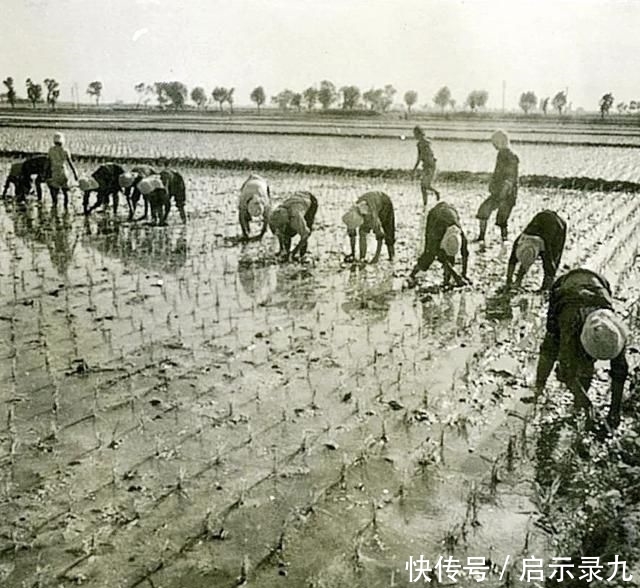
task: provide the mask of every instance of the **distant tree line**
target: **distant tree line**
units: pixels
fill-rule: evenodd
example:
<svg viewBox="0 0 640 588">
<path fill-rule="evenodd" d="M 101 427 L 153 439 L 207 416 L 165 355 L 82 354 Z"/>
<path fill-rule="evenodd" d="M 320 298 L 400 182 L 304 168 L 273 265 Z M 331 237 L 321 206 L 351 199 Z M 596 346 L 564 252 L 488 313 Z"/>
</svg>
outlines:
<svg viewBox="0 0 640 588">
<path fill-rule="evenodd" d="M 330 80 L 324 80 L 299 92 L 286 88 L 270 98 L 270 102 L 282 110 L 315 110 L 319 105 L 322 110 L 337 108 L 345 110 L 365 109 L 370 111 L 387 112 L 393 104 L 397 91 L 391 84 L 363 91 L 355 85 L 347 85 L 337 88 Z M 147 107 L 153 98 L 161 108 L 180 110 L 185 107 L 188 97 L 200 109 L 204 109 L 210 102 L 216 103 L 221 113 L 226 103 L 229 111 L 233 112 L 235 88 L 215 86 L 209 95 L 202 86 L 195 86 L 189 94 L 186 85 L 178 81 L 163 81 L 150 84 L 142 82 L 135 85 L 134 90 L 138 96 L 137 107 Z M 538 108 L 546 116 L 550 107 L 560 115 L 566 111 L 568 103 L 567 90 L 557 92 L 553 97 L 549 96 L 538 99 L 534 91 L 530 90 L 520 94 L 518 105 L 526 115 Z M 35 109 L 39 103 L 44 103 L 54 111 L 60 95 L 60 83 L 52 78 L 45 78 L 42 85 L 27 77 L 25 82 L 28 100 Z M 598 106 L 602 119 L 609 115 L 615 103 L 618 113 L 640 112 L 640 100 L 616 103 L 612 92 L 607 92 L 599 100 Z M 484 109 L 490 97 L 486 90 L 471 90 L 462 106 L 473 112 Z M 447 109 L 454 111 L 457 103 L 448 86 L 443 86 L 434 94 L 433 103 L 444 113 Z M 13 108 L 19 100 L 13 77 L 8 77 L 2 81 L 6 91 L 2 96 Z M 267 95 L 263 86 L 256 86 L 248 96 L 260 111 L 267 101 Z M 102 81 L 89 82 L 86 91 L 99 107 L 103 89 Z M 409 114 L 418 101 L 418 92 L 409 89 L 402 96 Z"/>
<path fill-rule="evenodd" d="M 42 84 L 35 83 L 31 78 L 27 78 L 25 83 L 27 92 L 27 98 L 34 109 L 40 103 L 45 102 L 50 109 L 55 110 L 60 94 L 60 83 L 53 78 L 47 78 L 43 80 L 44 90 Z M 5 97 L 13 109 L 18 101 L 17 92 L 15 88 L 15 83 L 13 77 L 8 77 L 2 82 L 6 89 Z M 96 104 L 99 104 L 102 91 L 102 83 L 99 81 L 93 81 L 88 86 L 87 93 L 96 99 Z"/>
</svg>

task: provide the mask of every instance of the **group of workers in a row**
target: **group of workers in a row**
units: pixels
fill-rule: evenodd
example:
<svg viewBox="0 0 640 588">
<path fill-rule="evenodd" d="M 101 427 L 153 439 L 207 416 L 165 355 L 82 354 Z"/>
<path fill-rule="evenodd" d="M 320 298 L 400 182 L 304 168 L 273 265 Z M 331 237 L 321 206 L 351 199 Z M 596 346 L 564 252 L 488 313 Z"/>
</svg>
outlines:
<svg viewBox="0 0 640 588">
<path fill-rule="evenodd" d="M 604 276 L 585 268 L 576 268 L 555 279 L 566 240 L 567 223 L 553 210 L 542 210 L 534 216 L 513 243 L 507 269 L 506 290 L 510 290 L 513 284 L 520 286 L 525 275 L 537 259 L 541 259 L 544 273 L 541 290 L 550 292 L 545 336 L 540 349 L 535 385 L 535 398 L 539 397 L 555 364 L 557 377 L 573 393 L 575 409 L 585 411 L 590 427 L 594 424 L 592 405 L 587 394 L 592 382 L 596 360 L 610 360 L 611 400 L 607 422 L 610 429 L 619 425 L 623 387 L 629 373 L 625 352 L 629 331 L 614 310 L 611 288 Z M 286 259 L 305 254 L 318 206 L 316 198 L 310 192 L 297 192 L 272 209 L 270 190 L 266 180 L 253 173 L 240 188 L 239 219 L 243 238 L 250 239 L 250 219 L 262 219 L 261 239 L 268 225 L 279 241 L 279 255 Z M 424 249 L 410 275 L 408 285 L 413 285 L 417 273 L 428 269 L 437 258 L 443 266 L 445 286 L 453 278 L 457 285 L 467 284 L 468 242 L 455 207 L 446 202 L 439 202 L 427 212 Z M 395 255 L 395 220 L 392 200 L 384 192 L 372 191 L 361 195 L 342 217 L 349 238 L 350 252 L 345 261 L 355 261 L 357 243 L 360 260 L 364 260 L 367 252 L 367 233 L 374 232 L 378 244 L 371 263 L 377 263 L 384 242 L 390 261 Z M 489 187 L 489 197 L 482 202 L 476 215 L 479 221 L 478 241 L 483 241 L 491 212 L 497 211 L 496 224 L 500 227 L 502 240 L 507 240 L 507 224 L 516 200 L 518 184 L 518 157 L 511 151 L 507 135 L 498 130 L 491 139 L 498 152 L 496 166 Z M 416 126 L 414 133 L 418 141 L 418 164 L 423 163 L 421 186 L 425 208 L 429 191 L 435 193 L 439 201 L 440 194 L 431 186 L 435 172 L 435 159 L 421 128 Z M 453 268 L 458 254 L 463 258 L 461 275 Z M 300 236 L 298 245 L 290 252 L 292 237 Z"/>
<path fill-rule="evenodd" d="M 6 196 L 10 186 L 13 185 L 17 201 L 23 201 L 31 190 L 34 175 L 36 192 L 39 201 L 42 197 L 42 183 L 46 182 L 52 198 L 53 207 L 57 208 L 59 194 L 63 194 L 64 208 L 68 207 L 72 175 L 83 194 L 83 210 L 87 216 L 96 208 L 100 206 L 106 207 L 112 197 L 114 214 L 117 214 L 120 193 L 124 192 L 129 210 L 129 218 L 133 220 L 138 202 L 142 197 L 144 204 L 144 213 L 141 219 L 146 219 L 150 209 L 152 221 L 158 224 L 165 224 L 173 201 L 178 209 L 182 221 L 186 222 L 185 202 L 186 194 L 184 179 L 180 173 L 164 166 L 160 172 L 147 165 L 138 165 L 127 172 L 122 166 L 116 163 L 106 163 L 101 165 L 88 177 L 79 177 L 62 133 L 55 133 L 52 146 L 46 155 L 36 155 L 12 165 L 4 185 L 2 197 Z M 90 198 L 95 192 L 96 202 L 90 206 Z"/>
<path fill-rule="evenodd" d="M 591 418 L 591 404 L 587 396 L 597 360 L 611 360 L 612 396 L 608 422 L 611 427 L 618 426 L 623 386 L 628 374 L 625 351 L 628 335 L 626 327 L 614 311 L 610 286 L 605 278 L 586 268 L 574 269 L 555 280 L 566 238 L 566 223 L 553 210 L 543 210 L 534 216 L 513 244 L 507 270 L 506 285 L 510 289 L 515 274 L 515 284 L 519 286 L 528 270 L 539 257 L 542 261 L 544 276 L 541 290 L 550 290 L 546 335 L 541 346 L 536 378 L 536 397 L 543 389 L 554 364 L 558 361 L 557 376 L 573 393 L 576 407 L 584 410 Z M 30 192 L 32 175 L 36 175 L 36 192 L 41 199 L 40 181 L 47 181 L 55 208 L 60 191 L 67 207 L 71 172 L 83 193 L 83 208 L 86 215 L 99 206 L 107 207 L 110 195 L 117 214 L 119 192 L 124 191 L 132 220 L 139 198 L 144 198 L 144 219 L 150 207 L 153 220 L 159 224 L 165 223 L 173 199 L 185 223 L 185 183 L 180 173 L 166 168 L 159 171 L 142 164 L 128 171 L 114 162 L 101 165 L 87 178 L 79 178 L 61 133 L 55 133 L 53 146 L 46 155 L 33 157 L 12 167 L 3 192 L 13 183 L 18 200 Z M 273 207 L 269 185 L 263 177 L 252 173 L 241 187 L 238 210 L 243 239 L 250 239 L 250 219 L 263 219 L 259 240 L 269 227 L 279 241 L 279 255 L 286 259 L 305 256 L 319 202 L 311 192 L 299 191 Z M 439 202 L 427 213 L 424 250 L 410 274 L 408 285 L 413 285 L 418 272 L 427 270 L 436 259 L 443 265 L 445 286 L 453 279 L 458 286 L 467 283 L 468 242 L 455 207 L 446 202 Z M 387 194 L 377 190 L 361 195 L 342 217 L 351 245 L 346 261 L 355 261 L 357 245 L 360 261 L 366 258 L 368 232 L 374 232 L 377 244 L 371 263 L 378 262 L 384 242 L 390 261 L 395 255 L 395 220 L 393 203 Z M 517 196 L 519 159 L 510 148 L 507 134 L 497 130 L 490 139 L 498 152 L 488 196 L 481 204 L 476 215 L 479 221 L 478 241 L 484 240 L 489 217 L 494 210 L 503 242 L 508 238 L 507 224 Z M 436 159 L 423 130 L 417 126 L 413 133 L 417 140 L 418 156 L 414 170 L 422 163 L 421 190 L 426 211 L 428 194 L 432 192 L 440 200 L 440 194 L 432 185 L 435 174 Z M 453 268 L 458 254 L 463 258 L 461 275 Z M 90 195 L 95 192 L 97 198 L 94 206 L 89 206 Z M 297 234 L 299 241 L 291 252 L 292 240 Z"/>
</svg>

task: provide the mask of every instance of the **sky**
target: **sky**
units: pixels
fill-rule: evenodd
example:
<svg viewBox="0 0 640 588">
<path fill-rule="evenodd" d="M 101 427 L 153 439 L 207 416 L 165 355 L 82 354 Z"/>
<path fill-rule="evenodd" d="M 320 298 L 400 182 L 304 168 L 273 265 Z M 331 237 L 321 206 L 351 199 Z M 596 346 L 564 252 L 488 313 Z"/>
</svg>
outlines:
<svg viewBox="0 0 640 588">
<path fill-rule="evenodd" d="M 85 88 L 93 79 L 103 82 L 103 101 L 136 101 L 135 83 L 180 80 L 190 89 L 200 84 L 210 94 L 215 86 L 235 87 L 236 104 L 250 104 L 249 93 L 261 84 L 269 98 L 286 88 L 299 92 L 328 78 L 338 87 L 354 84 L 364 90 L 391 84 L 398 90 L 397 103 L 408 89 L 419 92 L 418 105 L 433 104 L 433 97 L 440 86 L 447 85 L 460 106 L 471 90 L 482 89 L 489 91 L 488 108 L 501 108 L 504 80 L 506 109 L 515 109 L 521 92 L 532 90 L 540 98 L 568 88 L 568 100 L 574 107 L 595 110 L 603 93 L 612 91 L 617 102 L 640 99 L 640 85 L 634 75 L 639 45 L 640 0 L 109 0 L 0 0 L 5 25 L 0 40 L 0 76 L 13 76 L 19 95 L 26 96 L 25 81 L 28 76 L 37 82 L 52 76 L 60 82 L 62 100 L 71 100 L 71 85 L 78 84 L 82 101 L 90 102 Z"/>
</svg>

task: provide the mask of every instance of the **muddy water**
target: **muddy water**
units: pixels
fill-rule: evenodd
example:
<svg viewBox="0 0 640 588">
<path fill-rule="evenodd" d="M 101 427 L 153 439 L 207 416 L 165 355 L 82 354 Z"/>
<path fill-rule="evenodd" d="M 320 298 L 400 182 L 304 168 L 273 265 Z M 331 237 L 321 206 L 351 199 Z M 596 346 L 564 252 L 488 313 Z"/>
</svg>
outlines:
<svg viewBox="0 0 640 588">
<path fill-rule="evenodd" d="M 307 264 L 275 264 L 273 237 L 244 246 L 237 245 L 235 200 L 243 175 L 187 170 L 189 224 L 185 227 L 173 216 L 168 227 L 156 228 L 102 212 L 84 220 L 77 197 L 69 214 L 52 214 L 48 202 L 19 211 L 9 201 L 0 214 L 0 390 L 1 483 L 0 566 L 8 586 L 82 584 L 93 586 L 232 586 L 244 579 L 254 586 L 408 586 L 407 558 L 483 556 L 500 565 L 486 583 L 496 586 L 506 557 L 552 554 L 546 535 L 537 528 L 532 486 L 536 465 L 532 458 L 536 432 L 526 403 L 544 315 L 544 301 L 534 291 L 542 280 L 539 267 L 527 278 L 527 291 L 509 300 L 496 296 L 509 253 L 492 227 L 486 250 L 473 249 L 470 264 L 473 287 L 453 292 L 440 291 L 441 270 L 433 267 L 416 290 L 402 290 L 403 279 L 415 261 L 420 193 L 413 184 L 281 175 L 270 178 L 278 198 L 303 187 L 317 194 L 320 206 Z M 630 299 L 639 280 L 633 258 L 637 249 L 640 206 L 632 195 L 523 190 L 513 223 L 514 235 L 539 208 L 556 208 L 573 221 L 564 262 L 586 264 L 624 277 L 617 289 Z M 338 220 L 349 203 L 367 189 L 385 189 L 396 202 L 399 241 L 396 262 L 362 267 L 344 266 L 345 236 Z M 444 185 L 444 196 L 456 204 L 471 237 L 481 186 Z M 616 233 L 594 213 L 606 203 L 616 210 L 608 222 L 626 229 Z"/>
</svg>

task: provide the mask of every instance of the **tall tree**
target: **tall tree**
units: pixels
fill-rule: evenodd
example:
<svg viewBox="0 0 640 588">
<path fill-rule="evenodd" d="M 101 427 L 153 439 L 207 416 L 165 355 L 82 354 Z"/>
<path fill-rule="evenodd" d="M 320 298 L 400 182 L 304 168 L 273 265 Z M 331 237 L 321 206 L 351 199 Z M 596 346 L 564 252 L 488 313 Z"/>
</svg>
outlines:
<svg viewBox="0 0 640 588">
<path fill-rule="evenodd" d="M 227 90 L 227 94 L 225 100 L 229 105 L 230 112 L 233 114 L 234 95 L 235 89 L 236 88 L 231 88 Z"/>
<path fill-rule="evenodd" d="M 547 113 L 550 97 L 544 97 L 546 98 L 540 100 L 540 108 L 545 116 Z"/>
<path fill-rule="evenodd" d="M 12 77 L 7 77 L 3 82 L 7 89 L 7 99 L 13 109 L 15 107 L 16 99 L 17 95 L 14 86 L 14 81 Z"/>
<path fill-rule="evenodd" d="M 291 101 L 290 103 L 292 107 L 296 108 L 298 112 L 300 112 L 302 107 L 302 98 L 303 98 L 301 93 L 294 93 L 292 97 L 291 96 Z"/>
<path fill-rule="evenodd" d="M 567 102 L 567 96 L 564 91 L 560 91 L 553 97 L 552 101 L 552 105 L 554 109 L 558 110 L 558 112 L 561 116 L 563 110 L 566 106 Z"/>
<path fill-rule="evenodd" d="M 157 96 L 158 103 L 163 106 L 171 106 L 176 110 L 184 107 L 188 94 L 187 87 L 182 82 L 176 81 L 171 81 L 169 82 L 156 82 L 154 85 Z"/>
<path fill-rule="evenodd" d="M 442 112 L 450 102 L 452 98 L 451 91 L 447 86 L 442 86 L 444 87 L 440 88 L 434 97 L 433 102 L 438 106 L 440 106 Z"/>
<path fill-rule="evenodd" d="M 382 97 L 380 105 L 382 111 L 386 111 L 390 108 L 393 103 L 393 98 L 397 92 L 395 88 L 391 84 L 387 84 L 382 91 Z"/>
<path fill-rule="evenodd" d="M 313 110 L 318 100 L 318 90 L 314 87 L 309 87 L 303 91 L 302 96 L 303 94 L 303 99 L 309 110 Z"/>
<path fill-rule="evenodd" d="M 54 78 L 48 78 L 44 80 L 47 91 L 46 101 L 50 108 L 54 109 L 60 93 L 59 84 Z"/>
<path fill-rule="evenodd" d="M 336 101 L 337 97 L 337 92 L 334 84 L 328 80 L 324 80 L 320 82 L 320 87 L 318 93 L 318 100 L 322 106 L 325 111 Z"/>
<path fill-rule="evenodd" d="M 86 93 L 94 97 L 96 101 L 96 106 L 99 105 L 101 95 L 103 88 L 102 82 L 98 81 L 94 81 L 89 84 Z"/>
<path fill-rule="evenodd" d="M 466 105 L 474 112 L 479 108 L 481 108 L 485 106 L 488 100 L 488 92 L 484 90 L 474 90 L 470 92 L 466 100 Z"/>
<path fill-rule="evenodd" d="M 290 106 L 294 96 L 294 92 L 288 89 L 286 89 L 271 98 L 272 103 L 276 103 L 281 110 L 288 110 L 289 106 Z"/>
<path fill-rule="evenodd" d="M 27 92 L 27 96 L 33 107 L 35 109 L 37 103 L 42 101 L 42 86 L 39 84 L 34 84 L 29 77 L 26 81 Z"/>
<path fill-rule="evenodd" d="M 258 86 L 251 92 L 250 97 L 251 101 L 256 103 L 259 113 L 261 106 L 266 102 L 266 97 L 264 89 L 262 86 Z"/>
<path fill-rule="evenodd" d="M 528 91 L 522 93 L 519 100 L 519 105 L 526 115 L 531 110 L 535 108 L 538 102 L 536 95 L 533 91 Z"/>
<path fill-rule="evenodd" d="M 383 90 L 371 88 L 363 93 L 362 97 L 364 102 L 368 104 L 370 110 L 380 110 L 383 98 Z"/>
<path fill-rule="evenodd" d="M 340 90 L 343 99 L 342 106 L 343 109 L 352 109 L 357 106 L 358 102 L 359 102 L 361 93 L 359 88 L 353 84 L 349 86 L 343 86 Z"/>
<path fill-rule="evenodd" d="M 599 101 L 599 105 L 601 116 L 604 120 L 605 115 L 608 114 L 614 102 L 614 95 L 610 92 L 603 95 Z"/>
<path fill-rule="evenodd" d="M 416 103 L 418 99 L 418 92 L 411 90 L 404 93 L 404 100 L 407 106 L 408 112 L 410 113 L 412 108 Z"/>
<path fill-rule="evenodd" d="M 223 87 L 215 87 L 212 93 L 212 97 L 215 101 L 219 103 L 219 107 L 221 112 L 223 111 L 223 105 L 226 101 L 228 92 L 227 88 Z"/>
<path fill-rule="evenodd" d="M 192 101 L 196 104 L 197 108 L 201 109 L 206 105 L 207 101 L 207 96 L 204 88 L 198 86 L 193 88 L 190 95 Z"/>
</svg>

